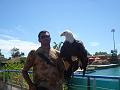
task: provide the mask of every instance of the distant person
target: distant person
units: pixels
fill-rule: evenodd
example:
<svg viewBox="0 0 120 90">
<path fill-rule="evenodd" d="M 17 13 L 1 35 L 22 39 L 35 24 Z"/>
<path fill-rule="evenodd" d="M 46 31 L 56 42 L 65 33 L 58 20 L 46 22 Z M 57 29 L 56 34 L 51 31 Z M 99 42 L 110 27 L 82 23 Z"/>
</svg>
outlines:
<svg viewBox="0 0 120 90">
<path fill-rule="evenodd" d="M 36 51 L 34 50 L 30 51 L 30 53 L 28 54 L 26 62 L 22 71 L 22 74 L 24 78 L 28 84 L 29 86 L 29 90 L 60 90 L 64 89 L 62 87 L 64 76 L 64 65 L 62 61 L 59 57 L 59 52 L 56 50 L 50 47 L 51 37 L 50 38 L 50 33 L 47 31 L 41 31 L 38 36 L 38 40 L 41 44 L 41 45 Z M 28 74 L 28 70 L 32 67 L 33 67 L 33 82 L 30 78 Z"/>
</svg>

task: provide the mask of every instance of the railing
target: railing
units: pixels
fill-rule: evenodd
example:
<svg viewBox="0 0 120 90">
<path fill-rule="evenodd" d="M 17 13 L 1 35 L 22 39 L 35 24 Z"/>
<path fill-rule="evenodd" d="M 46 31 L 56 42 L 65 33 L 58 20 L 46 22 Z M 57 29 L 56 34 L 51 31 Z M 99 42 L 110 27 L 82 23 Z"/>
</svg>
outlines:
<svg viewBox="0 0 120 90">
<path fill-rule="evenodd" d="M 81 77 L 83 76 L 81 74 L 78 74 L 74 75 L 71 81 L 71 86 L 70 84 L 71 90 L 80 90 L 78 89 L 85 90 L 120 90 L 120 76 L 103 76 L 99 75 L 101 76 L 97 75 L 85 75 L 85 77 Z"/>
<path fill-rule="evenodd" d="M 70 85 L 70 90 L 120 90 L 120 76 L 101 76 L 89 75 L 85 75 L 85 77 L 81 77 L 83 76 L 79 74 L 76 74 L 76 76 L 75 74 L 71 80 Z M 5 87 L 3 86 L 4 89 L 1 89 L 2 87 L 0 83 L 0 90 L 14 90 L 12 89 L 16 87 L 17 88 L 19 88 L 16 90 L 24 90 L 28 88 L 28 86 L 26 82 L 24 80 L 21 74 L 21 71 L 17 70 L 0 70 L 0 79 L 4 84 L 5 82 Z M 31 74 L 29 74 L 32 78 L 32 72 L 28 72 Z M 9 86 L 9 89 L 7 89 L 6 85 Z"/>
<path fill-rule="evenodd" d="M 13 89 L 18 90 L 27 90 L 28 86 L 24 79 L 23 78 L 20 70 L 0 70 L 0 90 L 15 90 Z M 31 77 L 33 75 L 31 73 L 33 72 L 29 72 L 30 74 Z"/>
</svg>

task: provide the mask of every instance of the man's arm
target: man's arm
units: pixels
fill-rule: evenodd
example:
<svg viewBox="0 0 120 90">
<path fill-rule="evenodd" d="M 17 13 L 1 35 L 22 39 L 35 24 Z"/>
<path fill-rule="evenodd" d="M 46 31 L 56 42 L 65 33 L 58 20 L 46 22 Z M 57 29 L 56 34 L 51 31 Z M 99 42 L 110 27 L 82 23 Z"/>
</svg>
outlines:
<svg viewBox="0 0 120 90">
<path fill-rule="evenodd" d="M 33 50 L 29 52 L 27 59 L 22 71 L 23 78 L 24 78 L 29 86 L 30 87 L 34 86 L 34 85 L 28 74 L 28 70 L 33 66 L 35 57 L 35 51 Z M 32 89 L 31 88 L 31 90 L 32 90 Z"/>
</svg>

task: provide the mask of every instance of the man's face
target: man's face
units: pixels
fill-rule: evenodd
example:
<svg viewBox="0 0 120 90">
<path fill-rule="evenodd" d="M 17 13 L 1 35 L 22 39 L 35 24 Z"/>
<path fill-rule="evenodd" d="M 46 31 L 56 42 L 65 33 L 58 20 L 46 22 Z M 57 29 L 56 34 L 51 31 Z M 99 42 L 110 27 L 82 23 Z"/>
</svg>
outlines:
<svg viewBox="0 0 120 90">
<path fill-rule="evenodd" d="M 47 31 L 46 33 L 42 33 L 40 36 L 39 42 L 41 42 L 41 44 L 50 44 L 51 38 L 50 39 L 50 35 Z"/>
</svg>

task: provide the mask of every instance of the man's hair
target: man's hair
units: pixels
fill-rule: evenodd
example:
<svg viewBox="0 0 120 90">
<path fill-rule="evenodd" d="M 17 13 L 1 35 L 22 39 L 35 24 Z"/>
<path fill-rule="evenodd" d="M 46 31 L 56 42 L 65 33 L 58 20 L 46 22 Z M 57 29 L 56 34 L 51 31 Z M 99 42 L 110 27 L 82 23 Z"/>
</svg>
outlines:
<svg viewBox="0 0 120 90">
<path fill-rule="evenodd" d="M 38 35 L 38 37 L 39 39 L 42 33 L 46 33 L 46 32 L 50 34 L 48 31 L 44 30 L 42 31 L 40 31 Z"/>
</svg>

